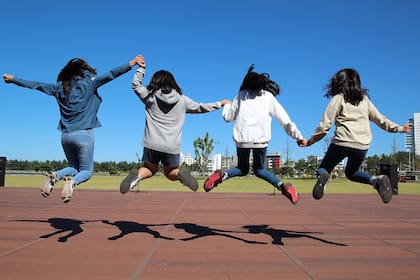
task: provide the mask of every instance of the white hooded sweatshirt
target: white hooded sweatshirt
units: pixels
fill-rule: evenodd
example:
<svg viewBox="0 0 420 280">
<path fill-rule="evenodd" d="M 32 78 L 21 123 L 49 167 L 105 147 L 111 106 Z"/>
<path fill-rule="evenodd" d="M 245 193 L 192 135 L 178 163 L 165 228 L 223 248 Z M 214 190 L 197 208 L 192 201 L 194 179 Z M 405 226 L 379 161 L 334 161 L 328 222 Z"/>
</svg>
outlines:
<svg viewBox="0 0 420 280">
<path fill-rule="evenodd" d="M 288 135 L 296 140 L 303 139 L 303 137 L 295 124 L 291 120 L 288 114 L 272 93 L 261 89 L 259 92 L 244 90 L 239 92 L 231 104 L 225 104 L 222 114 L 223 118 L 226 122 L 235 121 L 233 132 L 233 138 L 238 148 L 262 148 L 267 147 L 271 137 L 271 121 L 273 116 L 275 117 Z"/>
</svg>

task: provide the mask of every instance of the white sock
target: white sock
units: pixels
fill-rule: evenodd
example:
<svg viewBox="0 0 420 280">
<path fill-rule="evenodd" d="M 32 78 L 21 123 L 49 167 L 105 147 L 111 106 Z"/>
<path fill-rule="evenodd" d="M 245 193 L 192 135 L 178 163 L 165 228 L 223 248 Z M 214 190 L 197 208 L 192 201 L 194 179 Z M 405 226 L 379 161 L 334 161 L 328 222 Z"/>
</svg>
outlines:
<svg viewBox="0 0 420 280">
<path fill-rule="evenodd" d="M 132 181 L 130 185 L 130 189 L 134 188 L 139 182 L 141 179 L 140 175 L 139 177 L 138 175 L 137 178 L 133 181 Z"/>
</svg>

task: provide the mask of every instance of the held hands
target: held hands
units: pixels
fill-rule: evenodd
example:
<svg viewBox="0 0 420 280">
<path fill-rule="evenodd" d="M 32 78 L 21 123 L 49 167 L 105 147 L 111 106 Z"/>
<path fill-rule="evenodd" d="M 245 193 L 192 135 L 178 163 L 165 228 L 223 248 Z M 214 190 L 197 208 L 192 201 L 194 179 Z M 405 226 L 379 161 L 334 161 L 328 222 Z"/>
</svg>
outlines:
<svg viewBox="0 0 420 280">
<path fill-rule="evenodd" d="M 10 83 L 14 80 L 14 76 L 9 74 L 3 74 L 3 78 L 5 83 Z"/>
<path fill-rule="evenodd" d="M 225 99 L 221 101 L 220 100 L 221 106 L 227 105 L 225 104 L 230 104 L 233 102 L 229 101 L 231 100 Z"/>
<path fill-rule="evenodd" d="M 296 141 L 298 146 L 301 147 L 307 147 L 308 145 L 308 140 L 306 139 L 299 139 Z"/>
<path fill-rule="evenodd" d="M 138 67 L 146 68 L 146 65 L 144 57 L 142 55 L 138 55 L 137 57 L 136 55 L 135 61 L 136 59 L 136 64 L 140 66 Z"/>
<path fill-rule="evenodd" d="M 316 142 L 312 137 L 309 139 L 298 139 L 297 141 L 297 145 L 300 147 L 306 147 L 310 146 Z"/>
<path fill-rule="evenodd" d="M 132 67 L 137 64 L 139 67 L 146 68 L 146 64 L 143 56 L 141 55 L 137 55 L 134 59 L 129 62 L 131 67 Z"/>
</svg>

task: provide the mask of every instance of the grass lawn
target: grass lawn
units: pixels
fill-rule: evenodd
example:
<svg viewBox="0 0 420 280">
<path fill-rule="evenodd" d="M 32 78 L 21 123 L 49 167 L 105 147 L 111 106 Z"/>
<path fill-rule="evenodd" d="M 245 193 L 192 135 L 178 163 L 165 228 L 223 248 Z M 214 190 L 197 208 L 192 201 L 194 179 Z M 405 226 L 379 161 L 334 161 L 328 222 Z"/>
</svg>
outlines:
<svg viewBox="0 0 420 280">
<path fill-rule="evenodd" d="M 270 184 L 256 177 L 237 177 L 225 181 L 216 188 L 213 192 L 251 192 L 272 193 L 274 189 Z M 140 183 L 140 190 L 168 191 L 190 191 L 189 189 L 178 182 L 170 181 L 159 174 Z M 351 182 L 346 179 L 337 179 L 329 181 L 327 193 L 372 193 L 374 189 L 367 185 Z M 119 185 L 125 176 L 93 176 L 90 180 L 78 186 L 83 189 L 102 190 L 112 190 L 119 191 Z M 44 180 L 43 176 L 6 175 L 5 182 L 6 187 L 28 187 L 39 188 Z M 316 179 L 294 179 L 286 180 L 283 181 L 291 182 L 297 189 L 299 193 L 311 193 Z M 420 182 L 398 182 L 398 189 L 400 194 L 420 194 Z M 203 192 L 203 185 L 205 178 L 198 178 L 199 184 L 199 191 Z M 56 188 L 61 188 L 64 182 L 59 182 Z"/>
</svg>

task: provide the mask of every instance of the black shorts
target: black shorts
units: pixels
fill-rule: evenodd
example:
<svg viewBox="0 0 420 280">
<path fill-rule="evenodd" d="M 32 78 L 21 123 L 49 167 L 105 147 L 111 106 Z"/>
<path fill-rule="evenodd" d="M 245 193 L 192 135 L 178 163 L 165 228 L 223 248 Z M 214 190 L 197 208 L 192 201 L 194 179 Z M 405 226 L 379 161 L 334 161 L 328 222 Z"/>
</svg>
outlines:
<svg viewBox="0 0 420 280">
<path fill-rule="evenodd" d="M 161 152 L 146 148 L 144 148 L 142 161 L 145 163 L 156 164 L 160 162 L 165 166 L 174 167 L 179 166 L 179 161 L 180 155 L 178 154 L 170 154 L 163 152 Z"/>
</svg>

